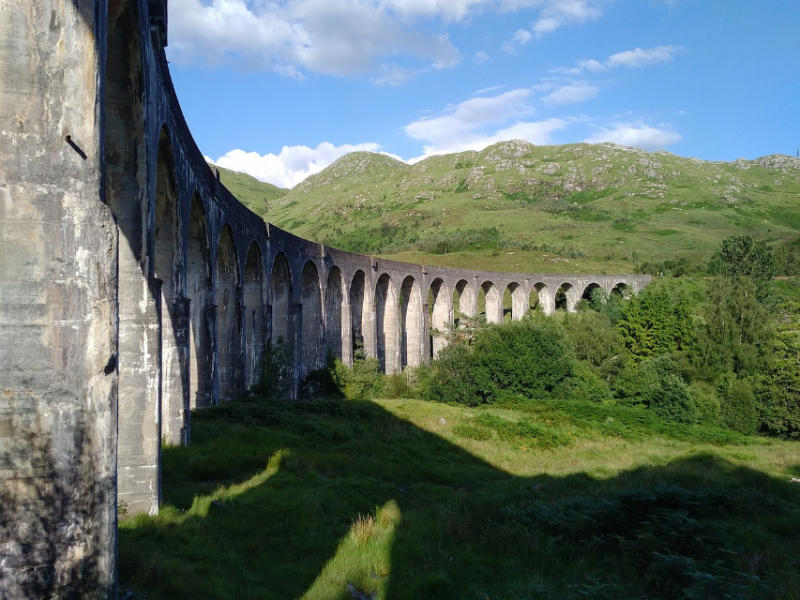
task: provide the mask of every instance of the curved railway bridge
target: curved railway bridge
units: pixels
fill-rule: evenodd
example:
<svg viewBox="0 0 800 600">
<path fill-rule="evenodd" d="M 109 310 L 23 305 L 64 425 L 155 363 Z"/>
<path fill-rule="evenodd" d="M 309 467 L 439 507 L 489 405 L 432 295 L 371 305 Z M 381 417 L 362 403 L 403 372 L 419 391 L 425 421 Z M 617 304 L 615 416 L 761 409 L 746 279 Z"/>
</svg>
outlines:
<svg viewBox="0 0 800 600">
<path fill-rule="evenodd" d="M 390 374 L 429 360 L 444 344 L 443 332 L 459 315 L 476 316 L 481 305 L 488 323 L 503 321 L 505 293 L 512 299 L 505 318 L 518 319 L 535 304 L 551 314 L 559 301 L 569 311 L 593 289 L 638 291 L 650 280 L 647 276 L 567 275 L 491 272 L 404 264 L 340 251 L 291 235 L 250 212 L 222 186 L 191 138 L 172 85 L 164 49 L 167 43 L 166 0 L 11 0 L 0 3 L 0 474 L 0 597 L 113 596 L 117 507 L 154 514 L 159 508 L 160 442 L 188 443 L 191 408 L 215 404 L 255 383 L 265 346 L 282 338 L 291 352 L 295 385 L 309 371 L 322 366 L 329 350 L 351 363 L 356 342 Z"/>
</svg>

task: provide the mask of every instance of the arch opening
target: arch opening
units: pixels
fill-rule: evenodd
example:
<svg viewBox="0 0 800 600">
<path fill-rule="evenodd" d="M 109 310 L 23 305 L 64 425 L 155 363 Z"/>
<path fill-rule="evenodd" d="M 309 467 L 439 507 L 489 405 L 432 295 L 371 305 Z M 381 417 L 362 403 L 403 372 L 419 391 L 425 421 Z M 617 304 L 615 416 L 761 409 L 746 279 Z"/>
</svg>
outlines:
<svg viewBox="0 0 800 600">
<path fill-rule="evenodd" d="M 575 312 L 578 301 L 580 300 L 580 296 L 576 287 L 569 283 L 563 282 L 557 289 L 555 294 L 554 305 L 555 310 L 564 310 L 567 312 Z"/>
<path fill-rule="evenodd" d="M 274 257 L 270 278 L 271 331 L 270 340 L 271 345 L 284 344 L 289 348 L 294 348 L 294 334 L 290 311 L 291 300 L 293 296 L 293 287 L 291 275 L 287 259 L 283 254 L 279 253 Z"/>
<path fill-rule="evenodd" d="M 261 363 L 263 355 L 266 336 L 265 325 L 264 278 L 264 270 L 261 250 L 257 242 L 253 241 L 250 245 L 246 259 L 243 289 L 243 299 L 245 319 L 244 329 L 245 333 L 245 385 L 248 389 L 259 381 Z"/>
<path fill-rule="evenodd" d="M 187 252 L 187 294 L 189 299 L 190 313 L 189 325 L 190 353 L 189 366 L 190 408 L 209 406 L 212 402 L 211 334 L 209 309 L 211 289 L 210 256 L 205 215 L 202 200 L 195 194 L 192 203 L 189 222 Z"/>
<path fill-rule="evenodd" d="M 221 231 L 217 246 L 216 263 L 216 280 L 215 299 L 217 323 L 217 355 L 219 400 L 227 400 L 243 388 L 243 376 L 241 348 L 239 271 L 238 258 L 231 228 L 226 224 Z"/>
<path fill-rule="evenodd" d="M 178 340 L 186 340 L 186 309 L 184 300 L 179 291 L 181 287 L 181 252 L 178 202 L 174 171 L 174 163 L 171 146 L 166 128 L 162 128 L 159 140 L 156 171 L 154 269 L 155 279 L 160 282 L 161 348 L 161 436 L 173 445 L 188 442 L 188 395 L 185 391 L 185 374 L 182 367 L 186 350 Z"/>
<path fill-rule="evenodd" d="M 546 315 L 552 315 L 555 309 L 554 298 L 548 286 L 542 282 L 537 282 L 532 288 L 529 297 L 529 310 L 532 311 L 541 310 Z"/>
<path fill-rule="evenodd" d="M 308 261 L 304 266 L 301 277 L 301 310 L 302 332 L 302 363 L 301 376 L 305 376 L 308 372 L 323 367 L 325 358 L 323 343 L 324 330 L 323 323 L 321 285 L 317 267 L 312 261 Z"/>
<path fill-rule="evenodd" d="M 399 372 L 401 367 L 400 354 L 400 327 L 397 295 L 392 281 L 388 274 L 383 274 L 377 281 L 375 293 L 376 337 L 376 343 L 377 357 L 383 371 L 388 374 L 393 374 Z"/>
<path fill-rule="evenodd" d="M 420 365 L 424 359 L 424 318 L 421 294 L 418 283 L 413 277 L 409 276 L 402 281 L 400 299 L 402 324 L 401 325 L 402 336 L 401 349 L 401 366 L 413 368 Z"/>
<path fill-rule="evenodd" d="M 344 313 L 343 306 L 344 302 L 343 279 L 340 269 L 334 266 L 329 270 L 325 291 L 325 338 L 326 354 L 329 352 L 347 362 L 344 352 L 344 342 L 343 335 L 346 328 L 343 322 Z"/>
<path fill-rule="evenodd" d="M 454 288 L 453 295 L 453 321 L 454 327 L 463 326 L 462 317 L 473 318 L 477 318 L 479 312 L 478 305 L 478 297 L 475 293 L 474 289 L 467 280 L 462 279 L 457 282 Z"/>
</svg>

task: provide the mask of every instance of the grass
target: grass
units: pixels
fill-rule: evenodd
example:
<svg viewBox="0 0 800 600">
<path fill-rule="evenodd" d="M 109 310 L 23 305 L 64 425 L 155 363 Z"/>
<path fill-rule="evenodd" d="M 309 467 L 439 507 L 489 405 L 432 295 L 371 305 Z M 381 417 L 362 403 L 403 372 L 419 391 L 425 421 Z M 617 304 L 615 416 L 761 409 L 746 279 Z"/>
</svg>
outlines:
<svg viewBox="0 0 800 600">
<path fill-rule="evenodd" d="M 800 486 L 788 482 L 800 474 L 800 445 L 746 436 L 711 427 L 690 427 L 663 421 L 643 410 L 574 402 L 544 401 L 528 405 L 471 409 L 410 400 L 353 401 L 319 400 L 293 403 L 237 402 L 193 414 L 193 446 L 163 449 L 163 508 L 157 517 L 135 516 L 120 521 L 119 566 L 122 591 L 132 590 L 134 598 L 298 598 L 342 600 L 356 598 L 800 598 Z"/>
</svg>

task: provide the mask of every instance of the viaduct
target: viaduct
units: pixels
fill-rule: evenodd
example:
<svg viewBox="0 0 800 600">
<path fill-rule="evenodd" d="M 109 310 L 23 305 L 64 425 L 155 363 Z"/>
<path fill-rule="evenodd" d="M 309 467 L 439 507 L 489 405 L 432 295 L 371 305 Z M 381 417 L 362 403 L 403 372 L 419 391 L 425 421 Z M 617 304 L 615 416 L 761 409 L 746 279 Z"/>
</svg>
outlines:
<svg viewBox="0 0 800 600">
<path fill-rule="evenodd" d="M 476 315 L 480 303 L 489 322 L 501 322 L 506 291 L 511 296 L 511 318 L 518 319 L 535 303 L 552 314 L 558 297 L 570 311 L 591 288 L 640 290 L 650 278 L 639 276 L 570 276 L 472 271 L 398 263 L 340 251 L 292 235 L 269 224 L 243 206 L 219 182 L 191 138 L 173 89 L 164 52 L 167 41 L 167 0 L 1 0 L 0 5 L 0 596 L 7 599 L 64 597 L 109 598 L 115 595 L 117 509 L 155 514 L 159 506 L 160 443 L 188 444 L 191 409 L 220 403 L 256 381 L 264 348 L 280 338 L 292 349 L 294 386 L 306 373 L 323 365 L 328 350 L 351 363 L 356 339 L 391 374 L 427 361 L 443 346 L 442 330 L 459 314 Z"/>
</svg>

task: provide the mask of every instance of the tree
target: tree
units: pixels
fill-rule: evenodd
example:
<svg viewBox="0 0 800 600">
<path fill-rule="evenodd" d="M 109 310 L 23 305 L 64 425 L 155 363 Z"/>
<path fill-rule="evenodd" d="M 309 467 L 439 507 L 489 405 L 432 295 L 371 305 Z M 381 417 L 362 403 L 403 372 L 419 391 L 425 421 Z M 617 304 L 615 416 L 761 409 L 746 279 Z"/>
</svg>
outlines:
<svg viewBox="0 0 800 600">
<path fill-rule="evenodd" d="M 755 284 L 751 278 L 743 276 L 731 278 L 717 278 L 710 287 L 708 303 L 704 311 L 704 323 L 699 332 L 696 357 L 697 366 L 712 380 L 727 372 L 733 373 L 740 377 L 756 376 L 768 370 L 770 351 L 774 334 L 768 312 L 758 300 Z"/>
<path fill-rule="evenodd" d="M 763 299 L 767 292 L 767 285 L 777 273 L 779 269 L 779 261 L 774 251 L 763 241 L 754 241 L 750 236 L 742 235 L 736 235 L 725 238 L 717 251 L 711 258 L 709 262 L 709 273 L 729 278 L 745 276 L 752 278 L 755 284 L 759 299 Z"/>
</svg>

